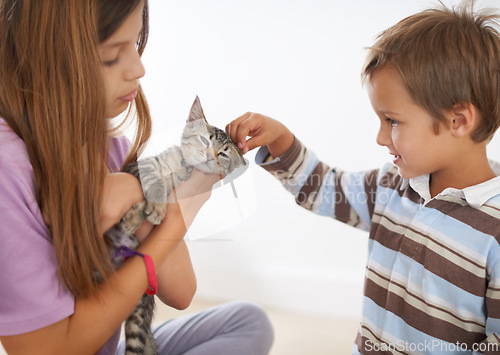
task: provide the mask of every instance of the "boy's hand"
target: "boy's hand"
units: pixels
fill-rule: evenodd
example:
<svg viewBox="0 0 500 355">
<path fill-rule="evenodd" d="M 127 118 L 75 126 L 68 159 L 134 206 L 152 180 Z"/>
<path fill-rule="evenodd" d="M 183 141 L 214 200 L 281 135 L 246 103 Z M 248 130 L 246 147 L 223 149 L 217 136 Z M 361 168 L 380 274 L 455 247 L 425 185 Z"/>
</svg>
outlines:
<svg viewBox="0 0 500 355">
<path fill-rule="evenodd" d="M 249 112 L 236 119 L 226 126 L 226 132 L 231 138 L 245 154 L 252 149 L 262 146 L 267 145 L 270 152 L 273 157 L 279 157 L 290 148 L 294 140 L 293 134 L 281 123 L 269 117 L 256 113 Z M 245 139 L 250 136 L 250 139 Z"/>
</svg>

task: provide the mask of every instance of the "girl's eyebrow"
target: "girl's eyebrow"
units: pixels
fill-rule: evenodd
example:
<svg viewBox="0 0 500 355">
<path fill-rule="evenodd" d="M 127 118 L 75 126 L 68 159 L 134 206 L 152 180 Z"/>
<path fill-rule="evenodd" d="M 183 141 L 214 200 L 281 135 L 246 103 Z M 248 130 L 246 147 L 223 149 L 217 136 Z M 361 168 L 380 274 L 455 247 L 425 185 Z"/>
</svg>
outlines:
<svg viewBox="0 0 500 355">
<path fill-rule="evenodd" d="M 124 41 L 122 42 L 118 42 L 102 44 L 101 46 L 106 49 L 118 47 L 122 46 L 130 42 L 128 41 Z"/>
</svg>

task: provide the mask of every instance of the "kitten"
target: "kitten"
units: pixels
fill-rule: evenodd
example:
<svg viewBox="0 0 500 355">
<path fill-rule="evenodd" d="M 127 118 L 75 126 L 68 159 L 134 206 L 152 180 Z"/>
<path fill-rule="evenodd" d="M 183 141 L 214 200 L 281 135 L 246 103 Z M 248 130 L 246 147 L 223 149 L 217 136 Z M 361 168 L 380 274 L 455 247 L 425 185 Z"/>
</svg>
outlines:
<svg viewBox="0 0 500 355">
<path fill-rule="evenodd" d="M 140 244 L 134 234 L 139 226 L 147 219 L 154 224 L 159 224 L 165 216 L 167 197 L 177 185 L 189 178 L 193 169 L 196 168 L 206 173 L 214 173 L 223 177 L 227 175 L 240 165 L 245 165 L 241 150 L 235 145 L 224 131 L 207 123 L 198 97 L 196 97 L 185 125 L 180 146 L 174 146 L 156 156 L 140 160 L 127 166 L 124 170 L 139 178 L 145 197 L 145 201 L 134 205 L 121 220 L 121 221 L 105 233 L 113 265 L 115 269 L 122 265 L 124 259 L 120 253 L 120 247 L 124 246 L 133 250 L 137 249 Z M 154 297 L 145 293 L 125 323 L 126 349 L 126 354 L 158 354 L 157 345 L 151 331 L 151 323 L 154 307 Z"/>
</svg>

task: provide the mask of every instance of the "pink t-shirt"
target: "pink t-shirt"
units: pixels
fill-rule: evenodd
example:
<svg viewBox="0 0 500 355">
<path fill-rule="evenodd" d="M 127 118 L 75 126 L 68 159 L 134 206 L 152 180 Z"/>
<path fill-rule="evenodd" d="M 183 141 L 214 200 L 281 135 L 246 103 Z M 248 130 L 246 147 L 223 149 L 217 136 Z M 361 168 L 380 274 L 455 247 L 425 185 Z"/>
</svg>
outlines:
<svg viewBox="0 0 500 355">
<path fill-rule="evenodd" d="M 36 330 L 48 326 L 69 316 L 74 312 L 74 298 L 64 285 L 59 284 L 57 274 L 57 261 L 49 232 L 44 222 L 35 197 L 34 175 L 24 143 L 0 117 L 0 335 L 4 336 L 20 334 Z M 111 138 L 108 161 L 111 171 L 118 172 L 130 146 L 126 137 Z M 98 353 L 101 355 L 115 353 L 119 335 L 119 329 Z"/>
</svg>

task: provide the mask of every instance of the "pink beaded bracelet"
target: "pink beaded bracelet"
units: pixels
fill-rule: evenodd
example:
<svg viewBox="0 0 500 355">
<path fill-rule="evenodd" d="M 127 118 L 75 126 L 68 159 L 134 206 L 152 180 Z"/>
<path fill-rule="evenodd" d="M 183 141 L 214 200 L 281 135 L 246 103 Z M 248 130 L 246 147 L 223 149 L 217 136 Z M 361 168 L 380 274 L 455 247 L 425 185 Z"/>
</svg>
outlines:
<svg viewBox="0 0 500 355">
<path fill-rule="evenodd" d="M 144 259 L 146 267 L 148 279 L 148 283 L 149 285 L 145 292 L 149 295 L 155 295 L 157 292 L 157 281 L 154 263 L 150 255 L 140 253 L 125 246 L 120 246 L 115 252 L 115 256 L 123 256 L 125 260 L 135 255 L 140 256 Z"/>
</svg>

